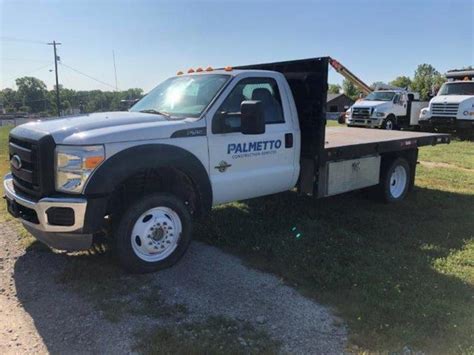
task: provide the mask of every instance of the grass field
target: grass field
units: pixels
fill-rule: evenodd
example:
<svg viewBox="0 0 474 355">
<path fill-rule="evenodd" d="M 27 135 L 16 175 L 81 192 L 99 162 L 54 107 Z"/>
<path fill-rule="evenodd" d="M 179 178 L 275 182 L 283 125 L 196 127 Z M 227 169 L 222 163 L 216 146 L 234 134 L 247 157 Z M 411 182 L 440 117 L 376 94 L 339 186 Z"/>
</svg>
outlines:
<svg viewBox="0 0 474 355">
<path fill-rule="evenodd" d="M 360 192 L 317 201 L 299 197 L 293 192 L 225 205 L 215 208 L 209 219 L 197 225 L 194 237 L 239 255 L 251 265 L 278 274 L 306 295 L 332 307 L 349 324 L 352 350 L 397 352 L 407 346 L 413 350 L 421 350 L 432 353 L 474 353 L 474 143 L 455 141 L 449 145 L 421 148 L 420 160 L 433 163 L 419 165 L 415 190 L 403 203 L 396 205 L 384 205 L 367 200 Z M 7 168 L 6 143 L 7 129 L 0 128 L 0 168 L 3 175 Z M 0 221 L 5 221 L 5 210 L 2 204 Z"/>
</svg>

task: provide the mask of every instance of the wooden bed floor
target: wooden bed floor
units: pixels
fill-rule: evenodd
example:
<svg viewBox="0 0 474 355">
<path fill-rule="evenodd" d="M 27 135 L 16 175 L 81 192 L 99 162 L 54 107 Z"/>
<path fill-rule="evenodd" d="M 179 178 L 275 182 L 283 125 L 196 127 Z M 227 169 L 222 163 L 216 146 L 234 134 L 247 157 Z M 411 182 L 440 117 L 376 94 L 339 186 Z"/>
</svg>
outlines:
<svg viewBox="0 0 474 355">
<path fill-rule="evenodd" d="M 445 134 L 429 133 L 409 131 L 392 131 L 380 129 L 357 128 L 353 127 L 327 127 L 326 129 L 325 148 L 327 149 L 348 146 L 384 142 L 408 139 L 419 138 L 427 136 L 445 136 Z"/>
</svg>

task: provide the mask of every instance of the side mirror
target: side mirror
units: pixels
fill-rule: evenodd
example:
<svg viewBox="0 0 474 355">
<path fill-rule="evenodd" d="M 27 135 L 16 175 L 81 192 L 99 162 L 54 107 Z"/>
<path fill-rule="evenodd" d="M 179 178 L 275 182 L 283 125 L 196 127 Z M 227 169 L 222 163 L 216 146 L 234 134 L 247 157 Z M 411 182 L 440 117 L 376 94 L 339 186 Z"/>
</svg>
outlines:
<svg viewBox="0 0 474 355">
<path fill-rule="evenodd" d="M 212 133 L 216 134 L 217 133 L 225 133 L 224 121 L 225 119 L 225 113 L 223 112 L 217 112 L 214 117 L 212 121 Z"/>
<path fill-rule="evenodd" d="M 262 103 L 259 101 L 253 101 L 248 100 L 241 103 L 241 133 L 249 135 L 261 134 L 265 133 L 265 121 L 263 111 Z"/>
</svg>

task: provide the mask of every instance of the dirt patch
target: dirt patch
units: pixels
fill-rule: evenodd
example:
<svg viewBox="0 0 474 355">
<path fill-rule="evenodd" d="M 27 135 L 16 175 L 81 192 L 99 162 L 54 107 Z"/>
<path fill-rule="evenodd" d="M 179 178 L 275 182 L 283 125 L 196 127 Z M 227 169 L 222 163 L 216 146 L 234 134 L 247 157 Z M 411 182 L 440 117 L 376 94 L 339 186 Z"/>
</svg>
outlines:
<svg viewBox="0 0 474 355">
<path fill-rule="evenodd" d="M 269 350 L 273 352 L 320 353 L 339 353 L 344 350 L 347 339 L 346 327 L 328 309 L 304 297 L 274 276 L 247 267 L 236 257 L 227 254 L 218 249 L 195 241 L 181 262 L 174 267 L 155 274 L 143 275 L 128 275 L 121 271 L 107 255 L 100 252 L 70 255 L 37 248 L 23 249 L 12 224 L 3 223 L 0 230 L 0 266 L 1 270 L 0 289 L 0 353 L 54 352 L 59 353 L 94 352 L 101 353 L 145 352 L 159 350 L 145 341 L 143 335 L 159 345 L 164 333 L 173 335 L 166 344 L 168 350 L 174 352 L 193 348 L 195 344 L 216 345 L 216 351 L 228 345 L 237 353 L 251 353 Z M 213 343 L 213 335 L 220 340 Z"/>
<path fill-rule="evenodd" d="M 474 173 L 474 169 L 465 168 L 452 164 L 440 162 L 422 161 L 420 161 L 420 164 L 426 167 L 431 168 L 444 168 L 460 170 L 466 172 Z"/>
</svg>

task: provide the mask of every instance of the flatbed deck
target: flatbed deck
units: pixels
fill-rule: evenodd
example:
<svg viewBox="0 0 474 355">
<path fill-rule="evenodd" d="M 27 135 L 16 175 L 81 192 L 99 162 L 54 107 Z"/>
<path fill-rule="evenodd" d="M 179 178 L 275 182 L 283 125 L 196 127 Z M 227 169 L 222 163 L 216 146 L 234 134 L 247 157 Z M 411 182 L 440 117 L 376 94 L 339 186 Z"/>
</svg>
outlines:
<svg viewBox="0 0 474 355">
<path fill-rule="evenodd" d="M 450 142 L 450 138 L 449 134 L 430 133 L 407 131 L 392 131 L 377 129 L 356 128 L 348 127 L 327 127 L 326 130 L 324 150 L 325 154 L 325 160 L 346 159 L 355 158 L 367 155 L 414 148 L 423 146 L 441 144 Z"/>
</svg>

